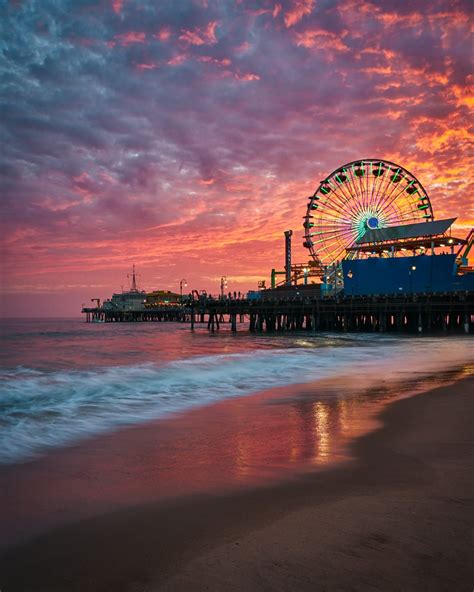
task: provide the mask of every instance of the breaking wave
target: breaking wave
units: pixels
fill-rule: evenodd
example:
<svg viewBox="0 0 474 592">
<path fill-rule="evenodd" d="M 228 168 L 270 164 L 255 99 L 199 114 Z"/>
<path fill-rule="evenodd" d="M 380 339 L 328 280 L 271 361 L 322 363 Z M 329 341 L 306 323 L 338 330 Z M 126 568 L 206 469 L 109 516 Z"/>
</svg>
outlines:
<svg viewBox="0 0 474 592">
<path fill-rule="evenodd" d="M 371 338 L 371 342 L 322 348 L 304 347 L 253 351 L 246 353 L 202 356 L 173 361 L 161 366 L 151 363 L 84 370 L 58 370 L 50 372 L 22 367 L 2 371 L 0 375 L 0 463 L 7 464 L 27 460 L 51 448 L 74 443 L 91 436 L 228 398 L 248 395 L 269 388 L 308 382 L 333 376 L 361 374 L 376 382 L 406 378 L 421 373 L 428 374 L 466 361 L 468 348 L 466 340 L 439 340 L 426 338 L 405 340 Z"/>
</svg>

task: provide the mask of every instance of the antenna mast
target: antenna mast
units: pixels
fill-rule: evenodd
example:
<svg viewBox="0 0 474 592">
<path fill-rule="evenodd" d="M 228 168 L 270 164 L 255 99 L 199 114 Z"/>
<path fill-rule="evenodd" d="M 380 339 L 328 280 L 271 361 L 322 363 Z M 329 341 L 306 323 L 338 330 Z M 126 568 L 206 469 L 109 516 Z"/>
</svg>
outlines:
<svg viewBox="0 0 474 592">
<path fill-rule="evenodd" d="M 133 264 L 132 271 L 132 276 L 128 275 L 127 277 L 132 277 L 132 280 L 131 291 L 136 292 L 138 291 L 136 281 L 135 264 Z"/>
</svg>

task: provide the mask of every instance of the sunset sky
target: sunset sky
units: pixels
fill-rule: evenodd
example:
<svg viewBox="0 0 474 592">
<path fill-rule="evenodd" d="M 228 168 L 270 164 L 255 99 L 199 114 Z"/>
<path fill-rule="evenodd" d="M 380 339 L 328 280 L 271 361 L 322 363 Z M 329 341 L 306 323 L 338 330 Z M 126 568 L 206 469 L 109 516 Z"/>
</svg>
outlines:
<svg viewBox="0 0 474 592">
<path fill-rule="evenodd" d="M 309 257 L 302 245 L 302 221 L 308 197 L 326 175 L 345 163 L 362 158 L 383 158 L 400 164 L 416 175 L 427 189 L 437 219 L 457 216 L 457 235 L 464 236 L 473 224 L 469 121 L 472 77 L 469 1 L 443 1 L 225 0 L 96 0 L 13 0 L 0 3 L 2 94 L 0 189 L 1 193 L 1 246 L 2 314 L 9 316 L 78 315 L 82 303 L 128 286 L 126 276 L 135 262 L 142 288 L 179 290 L 179 279 L 187 278 L 189 288 L 218 292 L 220 275 L 227 275 L 229 291 L 255 289 L 259 279 L 269 279 L 271 267 L 284 267 L 283 231 L 294 230 L 294 260 L 303 262 Z"/>
</svg>

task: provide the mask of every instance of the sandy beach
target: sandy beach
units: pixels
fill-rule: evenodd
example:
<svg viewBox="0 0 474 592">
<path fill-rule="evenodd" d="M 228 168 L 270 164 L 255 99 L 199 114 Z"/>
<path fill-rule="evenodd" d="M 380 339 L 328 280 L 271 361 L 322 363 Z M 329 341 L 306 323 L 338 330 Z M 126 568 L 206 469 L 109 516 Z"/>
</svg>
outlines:
<svg viewBox="0 0 474 592">
<path fill-rule="evenodd" d="M 0 560 L 0 586 L 3 591 L 39 591 L 268 590 L 471 590 L 474 576 L 471 560 L 473 525 L 473 377 L 467 377 L 451 385 L 392 403 L 381 414 L 382 427 L 356 440 L 351 447 L 355 459 L 280 483 L 212 494 L 197 492 L 184 498 L 141 503 L 51 529 L 32 540 L 6 549 Z"/>
</svg>

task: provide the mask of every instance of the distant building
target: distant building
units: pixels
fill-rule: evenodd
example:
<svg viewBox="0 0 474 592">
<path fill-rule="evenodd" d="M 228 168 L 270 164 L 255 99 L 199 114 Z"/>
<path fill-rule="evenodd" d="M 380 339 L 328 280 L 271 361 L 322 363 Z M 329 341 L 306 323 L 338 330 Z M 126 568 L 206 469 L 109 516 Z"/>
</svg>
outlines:
<svg viewBox="0 0 474 592">
<path fill-rule="evenodd" d="M 156 290 L 147 294 L 146 295 L 146 301 L 145 308 L 160 307 L 172 307 L 177 306 L 181 304 L 182 297 L 178 294 L 168 291 L 160 290 Z"/>
<path fill-rule="evenodd" d="M 135 268 L 133 264 L 132 277 L 132 284 L 130 290 L 119 293 L 114 293 L 111 299 L 105 300 L 102 307 L 104 311 L 141 311 L 145 310 L 146 292 L 137 288 Z"/>
<path fill-rule="evenodd" d="M 127 291 L 113 294 L 111 299 L 104 301 L 102 308 L 106 311 L 141 311 L 145 309 L 146 295 L 146 291 Z"/>
</svg>

